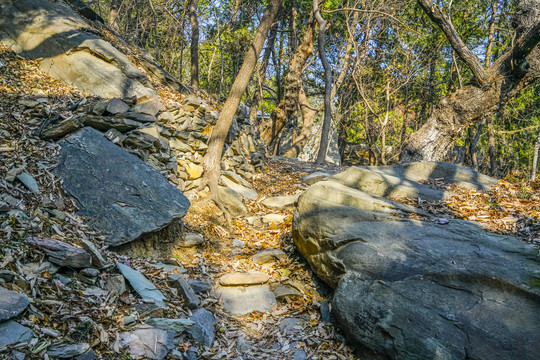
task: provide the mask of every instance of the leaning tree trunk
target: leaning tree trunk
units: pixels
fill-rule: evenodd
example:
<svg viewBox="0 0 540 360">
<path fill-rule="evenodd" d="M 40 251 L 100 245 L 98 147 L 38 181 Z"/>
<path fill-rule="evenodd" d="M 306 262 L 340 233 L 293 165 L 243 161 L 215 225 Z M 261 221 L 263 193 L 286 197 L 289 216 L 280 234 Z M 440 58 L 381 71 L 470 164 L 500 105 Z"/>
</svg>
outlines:
<svg viewBox="0 0 540 360">
<path fill-rule="evenodd" d="M 199 36 L 199 26 L 197 16 L 197 0 L 191 0 L 189 7 L 189 12 L 191 27 L 191 86 L 196 89 L 200 88 L 199 87 L 199 58 L 198 54 Z"/>
<path fill-rule="evenodd" d="M 293 141 L 291 148 L 286 151 L 284 155 L 287 157 L 298 157 L 309 138 L 312 132 L 312 128 L 314 123 L 315 118 L 319 110 L 318 108 L 313 108 L 310 104 L 307 98 L 303 88 L 301 86 L 298 99 L 302 115 L 303 122 L 302 127 L 300 133 Z"/>
<path fill-rule="evenodd" d="M 538 135 L 534 149 L 533 159 L 531 172 L 530 183 L 532 184 L 535 182 L 536 178 L 537 167 L 539 154 L 540 148 L 540 133 L 539 131 Z"/>
<path fill-rule="evenodd" d="M 450 96 L 440 100 L 424 125 L 407 140 L 401 152 L 400 162 L 404 163 L 421 160 L 429 160 L 436 161 L 441 160 L 450 149 L 455 141 L 460 138 L 465 130 L 484 116 L 491 113 L 540 77 L 540 50 L 537 46 L 540 40 L 540 23 L 536 17 L 540 15 L 540 11 L 528 11 L 527 9 L 540 9 L 540 0 L 525 0 L 520 3 L 515 19 L 518 38 L 513 48 L 506 52 L 488 68 L 484 69 L 477 58 L 463 43 L 449 20 L 439 8 L 429 0 L 417 0 L 429 16 L 443 31 L 458 55 L 470 67 L 475 80 Z"/>
<path fill-rule="evenodd" d="M 313 9 L 316 19 L 319 24 L 318 41 L 319 56 L 324 67 L 325 81 L 324 112 L 324 116 L 319 149 L 315 163 L 320 165 L 326 161 L 326 156 L 330 140 L 331 115 L 331 98 L 333 78 L 332 74 L 332 70 L 326 56 L 324 39 L 327 23 L 320 14 L 318 7 L 318 0 L 313 0 Z"/>
<path fill-rule="evenodd" d="M 225 140 L 243 94 L 248 84 L 263 46 L 269 30 L 273 23 L 281 4 L 281 0 L 270 0 L 252 41 L 251 45 L 246 54 L 242 65 L 235 79 L 225 103 L 216 124 L 212 130 L 208 144 L 208 149 L 203 161 L 204 171 L 201 187 L 208 185 L 210 189 L 210 197 L 221 207 L 218 190 L 218 183 L 220 172 L 220 162 Z"/>
</svg>

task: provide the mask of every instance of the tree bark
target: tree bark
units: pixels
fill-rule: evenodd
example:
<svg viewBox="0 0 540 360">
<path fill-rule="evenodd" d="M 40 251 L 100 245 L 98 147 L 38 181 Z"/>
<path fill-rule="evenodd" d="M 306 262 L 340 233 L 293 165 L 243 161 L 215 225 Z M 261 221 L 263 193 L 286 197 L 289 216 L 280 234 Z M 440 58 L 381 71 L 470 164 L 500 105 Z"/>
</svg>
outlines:
<svg viewBox="0 0 540 360">
<path fill-rule="evenodd" d="M 313 39 L 315 27 L 314 19 L 311 15 L 301 43 L 297 48 L 290 61 L 288 73 L 285 77 L 285 89 L 283 97 L 269 119 L 260 124 L 261 137 L 268 147 L 276 138 L 292 116 L 296 113 L 298 102 L 298 97 L 301 86 L 301 74 L 308 58 L 313 53 Z"/>
<path fill-rule="evenodd" d="M 118 21 L 119 9 L 121 8 L 123 0 L 112 0 L 110 9 L 109 14 L 109 27 L 114 30 L 114 31 L 119 32 L 119 26 Z"/>
<path fill-rule="evenodd" d="M 323 19 L 319 11 L 319 0 L 313 0 L 313 9 L 315 18 L 319 24 L 318 39 L 318 44 L 319 56 L 324 67 L 325 81 L 324 113 L 324 116 L 319 149 L 315 163 L 318 164 L 326 163 L 326 156 L 330 140 L 330 132 L 332 116 L 331 102 L 331 98 L 333 79 L 332 70 L 326 56 L 325 45 L 325 34 L 327 23 L 327 21 Z"/>
<path fill-rule="evenodd" d="M 191 0 L 189 7 L 189 12 L 191 27 L 191 50 L 190 48 L 191 56 L 191 86 L 196 89 L 199 89 L 199 58 L 198 54 L 199 36 L 199 28 L 197 16 L 197 0 Z"/>
<path fill-rule="evenodd" d="M 451 148 L 453 144 L 469 126 L 477 122 L 483 116 L 491 113 L 540 77 L 540 51 L 537 46 L 540 40 L 540 22 L 536 19 L 533 27 L 521 32 L 522 36 L 516 41 L 514 47 L 497 59 L 484 73 L 487 80 L 480 86 L 473 83 L 468 84 L 451 95 L 442 99 L 435 107 L 433 112 L 426 122 L 417 132 L 413 133 L 402 149 L 400 162 L 405 163 L 413 161 L 425 160 L 440 161 Z M 535 7 L 540 10 L 540 0 L 534 0 Z M 428 0 L 418 0 L 424 3 Z M 528 24 L 533 23 L 528 18 Z M 433 3 L 432 8 L 437 7 Z M 452 36 L 446 33 L 447 37 Z M 540 16 L 540 11 L 536 12 Z"/>
<path fill-rule="evenodd" d="M 287 157 L 298 157 L 311 134 L 314 121 L 319 109 L 311 107 L 304 90 L 302 86 L 300 89 L 298 101 L 299 101 L 303 121 L 302 128 L 299 135 L 294 140 L 290 149 L 287 150 L 284 155 Z"/>
<path fill-rule="evenodd" d="M 538 160 L 540 148 L 540 133 L 539 131 L 538 135 L 534 149 L 533 161 L 532 164 L 530 182 L 531 184 L 535 182 L 536 179 L 536 175 Z"/>
<path fill-rule="evenodd" d="M 220 162 L 226 137 L 239 104 L 242 96 L 248 84 L 255 67 L 258 57 L 261 51 L 268 33 L 280 8 L 281 0 L 270 0 L 258 27 L 251 44 L 245 56 L 243 63 L 239 72 L 235 79 L 225 103 L 216 124 L 213 129 L 209 139 L 207 152 L 203 160 L 204 174 L 200 188 L 204 188 L 207 184 L 210 191 L 210 198 L 222 207 L 218 191 L 218 183 L 220 172 Z"/>
</svg>

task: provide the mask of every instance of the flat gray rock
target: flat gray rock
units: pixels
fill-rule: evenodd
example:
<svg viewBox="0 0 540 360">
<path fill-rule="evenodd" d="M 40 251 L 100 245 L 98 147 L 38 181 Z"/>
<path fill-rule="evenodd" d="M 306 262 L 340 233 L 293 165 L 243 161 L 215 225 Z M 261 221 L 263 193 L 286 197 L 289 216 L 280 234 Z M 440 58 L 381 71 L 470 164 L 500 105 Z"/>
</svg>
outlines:
<svg viewBox="0 0 540 360">
<path fill-rule="evenodd" d="M 83 128 L 60 142 L 61 150 L 58 165 L 54 171 L 56 175 L 62 178 L 65 190 L 78 200 L 79 214 L 85 216 L 91 226 L 105 235 L 107 244 L 115 246 L 131 242 L 145 235 L 161 229 L 183 217 L 190 205 L 188 199 L 161 174 L 139 159 L 106 139 L 101 133 L 91 128 Z"/>
<path fill-rule="evenodd" d="M 260 312 L 268 312 L 276 303 L 275 295 L 270 291 L 270 287 L 267 285 L 257 285 L 253 286 L 220 286 L 215 291 L 217 296 L 221 297 L 223 304 L 223 309 L 228 313 L 234 316 L 241 316 L 255 311 Z"/>
<path fill-rule="evenodd" d="M 297 195 L 291 195 L 279 196 L 268 198 L 263 201 L 262 200 L 262 204 L 271 209 L 277 210 L 281 210 L 294 206 L 300 194 L 295 194 Z"/>
<path fill-rule="evenodd" d="M 265 273 L 256 271 L 251 271 L 249 272 L 235 272 L 226 274 L 222 276 L 219 280 L 219 284 L 223 286 L 243 286 L 264 284 L 269 280 L 269 276 Z"/>
<path fill-rule="evenodd" d="M 92 266 L 90 254 L 85 250 L 64 242 L 53 239 L 33 237 L 27 238 L 28 243 L 37 246 L 45 252 L 50 262 L 59 266 L 63 266 L 78 269 Z"/>
<path fill-rule="evenodd" d="M 129 332 L 120 333 L 121 344 L 125 347 L 127 347 L 129 354 L 135 357 L 141 357 L 145 359 L 160 360 L 166 357 L 169 352 L 174 348 L 174 331 L 170 330 L 165 330 L 147 326 L 140 326 Z"/>
<path fill-rule="evenodd" d="M 253 189 L 244 186 L 228 178 L 223 176 L 221 179 L 222 183 L 228 188 L 233 190 L 240 194 L 243 197 L 250 200 L 257 200 L 258 196 L 258 193 Z"/>
<path fill-rule="evenodd" d="M 187 319 L 179 319 L 157 318 L 151 318 L 145 321 L 147 324 L 159 329 L 167 330 L 171 330 L 175 332 L 175 337 L 183 333 L 189 329 L 194 325 L 194 321 Z"/>
<path fill-rule="evenodd" d="M 149 281 L 146 277 L 139 272 L 135 270 L 130 267 L 120 263 L 116 263 L 117 267 L 135 291 L 140 295 L 142 299 L 154 301 L 155 304 L 162 307 L 167 307 L 163 300 L 167 300 L 165 296 L 156 288 L 154 284 Z"/>
<path fill-rule="evenodd" d="M 255 263 L 264 263 L 274 261 L 278 261 L 287 257 L 286 253 L 283 250 L 274 248 L 268 248 L 257 253 L 252 256 L 252 261 Z"/>
<path fill-rule="evenodd" d="M 225 204 L 228 210 L 234 215 L 239 215 L 241 216 L 249 214 L 248 209 L 242 201 L 242 196 L 238 193 L 230 188 L 219 186 L 219 194 L 221 199 Z"/>
<path fill-rule="evenodd" d="M 62 344 L 52 345 L 47 349 L 47 353 L 50 357 L 62 359 L 70 359 L 77 356 L 81 355 L 85 353 L 90 349 L 90 345 L 87 343 L 79 343 L 75 344 Z"/>
<path fill-rule="evenodd" d="M 33 176 L 26 172 L 22 172 L 22 173 L 16 176 L 16 178 L 35 194 L 40 194 L 40 191 L 37 183 Z"/>
<path fill-rule="evenodd" d="M 215 336 L 215 324 L 218 320 L 211 312 L 203 308 L 202 308 L 195 311 L 189 319 L 195 323 L 188 331 L 188 332 L 194 341 L 207 348 L 211 348 L 214 342 Z"/>
<path fill-rule="evenodd" d="M 305 176 L 300 180 L 308 185 L 312 185 L 320 181 L 328 180 L 326 179 L 331 176 L 330 174 L 323 172 L 315 172 Z"/>
<path fill-rule="evenodd" d="M 319 277 L 336 290 L 332 305 L 333 315 L 353 345 L 367 348 L 391 358 L 446 359 L 508 359 L 513 358 L 534 359 L 540 351 L 540 343 L 534 339 L 540 331 L 540 263 L 537 248 L 510 236 L 496 235 L 471 222 L 453 219 L 444 225 L 415 209 L 392 201 L 389 197 L 408 195 L 436 201 L 449 195 L 445 192 L 429 188 L 413 179 L 423 180 L 443 176 L 449 182 L 472 188 L 489 188 L 495 180 L 451 164 L 422 163 L 395 167 L 353 168 L 310 187 L 300 198 L 293 220 L 292 230 L 294 242 Z M 408 214 L 417 212 L 428 217 L 426 221 L 407 219 Z"/>
<path fill-rule="evenodd" d="M 0 322 L 0 347 L 11 345 L 19 343 L 27 343 L 31 341 L 33 337 L 33 333 L 32 330 L 14 321 L 9 321 L 5 322 Z"/>
<path fill-rule="evenodd" d="M 14 291 L 5 288 L 0 285 L 0 322 L 8 320 L 18 316 L 24 311 L 29 304 L 28 298 Z"/>
<path fill-rule="evenodd" d="M 169 285 L 177 289 L 178 290 L 178 294 L 184 301 L 187 306 L 192 309 L 196 309 L 200 304 L 200 299 L 194 291 L 186 280 L 180 275 L 176 274 L 169 275 Z"/>
</svg>

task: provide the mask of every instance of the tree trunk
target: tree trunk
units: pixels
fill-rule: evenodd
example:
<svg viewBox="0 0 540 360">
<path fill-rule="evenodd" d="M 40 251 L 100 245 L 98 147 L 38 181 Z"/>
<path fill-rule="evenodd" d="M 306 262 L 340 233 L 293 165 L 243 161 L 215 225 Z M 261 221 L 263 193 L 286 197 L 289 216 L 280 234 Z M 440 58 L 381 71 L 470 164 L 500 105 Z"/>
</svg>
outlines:
<svg viewBox="0 0 540 360">
<path fill-rule="evenodd" d="M 121 8 L 123 0 L 112 0 L 110 9 L 109 14 L 109 27 L 114 30 L 114 31 L 119 32 L 119 26 L 118 21 L 119 9 Z"/>
<path fill-rule="evenodd" d="M 199 58 L 198 54 L 199 36 L 199 28 L 197 16 L 197 0 L 191 0 L 189 7 L 189 12 L 191 27 L 191 86 L 196 89 L 199 89 Z"/>
<path fill-rule="evenodd" d="M 301 86 L 301 75 L 308 57 L 313 53 L 313 40 L 315 25 L 312 15 L 310 17 L 303 38 L 302 43 L 297 47 L 296 51 L 292 56 L 289 65 L 289 70 L 285 78 L 285 89 L 283 97 L 272 114 L 271 118 L 263 122 L 260 127 L 261 137 L 267 146 L 274 142 L 281 131 L 290 119 L 296 112 L 298 104 L 298 97 Z"/>
<path fill-rule="evenodd" d="M 326 156 L 330 140 L 330 133 L 332 116 L 331 101 L 332 86 L 333 80 L 332 70 L 326 56 L 325 47 L 325 34 L 327 23 L 320 14 L 318 7 L 319 7 L 318 0 L 313 0 L 313 9 L 316 20 L 319 24 L 318 39 L 318 44 L 319 56 L 324 67 L 325 81 L 324 113 L 324 116 L 319 149 L 315 163 L 318 164 L 322 164 L 326 162 Z"/>
<path fill-rule="evenodd" d="M 417 132 L 413 133 L 402 149 L 400 161 L 404 163 L 421 160 L 430 160 L 435 161 L 442 160 L 446 153 L 452 148 L 452 144 L 459 138 L 468 127 L 478 121 L 482 116 L 490 114 L 496 109 L 540 77 L 540 51 L 537 46 L 540 39 L 540 23 L 530 21 L 530 10 L 521 22 L 519 16 L 515 22 L 519 22 L 518 29 L 522 35 L 516 42 L 514 47 L 501 56 L 486 70 L 478 69 L 476 60 L 469 63 L 470 57 L 461 57 L 460 52 L 456 50 L 460 57 L 470 68 L 474 67 L 476 81 L 482 85 L 471 83 L 458 90 L 453 94 L 440 100 L 428 120 Z M 443 27 L 446 36 L 450 39 L 453 46 L 457 33 L 447 34 L 448 29 Z M 520 28 L 523 23 L 535 25 L 528 30 Z M 427 0 L 419 0 L 423 3 L 430 2 L 431 8 L 440 11 L 436 5 Z M 540 0 L 534 0 L 534 5 L 540 10 Z M 429 15 L 429 9 L 423 8 Z"/>
<path fill-rule="evenodd" d="M 213 129 L 209 139 L 207 152 L 203 160 L 204 170 L 204 174 L 201 187 L 208 185 L 210 189 L 210 194 L 211 198 L 221 205 L 219 198 L 218 187 L 218 183 L 220 172 L 220 162 L 226 137 L 239 104 L 242 96 L 248 84 L 263 46 L 269 30 L 272 25 L 281 5 L 281 0 L 270 0 L 258 27 L 250 47 L 247 52 L 240 70 L 235 79 L 225 103 L 216 124 Z"/>
<path fill-rule="evenodd" d="M 299 135 L 294 140 L 291 147 L 284 155 L 287 157 L 298 157 L 310 136 L 311 134 L 314 121 L 319 109 L 311 107 L 304 90 L 301 86 L 298 98 L 302 115 L 303 122 L 301 131 Z"/>
<path fill-rule="evenodd" d="M 273 49 L 277 33 L 277 29 L 278 23 L 275 23 L 270 30 L 269 38 L 268 39 L 267 44 L 260 67 L 257 80 L 258 81 L 257 88 L 250 105 L 250 121 L 253 125 L 257 123 L 257 116 L 259 105 L 263 98 L 263 91 L 262 87 L 266 76 L 266 72 Z"/>
<path fill-rule="evenodd" d="M 538 135 L 534 149 L 533 162 L 532 161 L 531 175 L 530 182 L 531 184 L 535 182 L 537 169 L 538 159 L 540 148 L 540 133 L 539 131 Z"/>
</svg>

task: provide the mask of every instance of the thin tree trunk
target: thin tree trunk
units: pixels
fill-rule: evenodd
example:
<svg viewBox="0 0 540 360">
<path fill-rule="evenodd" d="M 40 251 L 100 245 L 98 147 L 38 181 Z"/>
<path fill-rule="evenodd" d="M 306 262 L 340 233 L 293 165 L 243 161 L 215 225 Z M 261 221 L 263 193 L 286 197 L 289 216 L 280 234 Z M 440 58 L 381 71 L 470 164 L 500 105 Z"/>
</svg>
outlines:
<svg viewBox="0 0 540 360">
<path fill-rule="evenodd" d="M 122 5 L 123 1 L 124 0 L 112 0 L 110 9 L 109 14 L 109 27 L 114 30 L 114 31 L 119 32 L 119 28 L 118 19 L 119 11 Z"/>
<path fill-rule="evenodd" d="M 315 163 L 318 164 L 326 163 L 326 156 L 330 140 L 330 133 L 332 116 L 331 101 L 331 96 L 333 79 L 332 70 L 326 56 L 325 47 L 325 34 L 327 23 L 327 21 L 323 19 L 319 11 L 319 0 L 313 0 L 313 9 L 315 18 L 319 24 L 318 39 L 319 56 L 324 67 L 325 79 L 324 115 L 324 116 L 319 149 Z"/>
<path fill-rule="evenodd" d="M 198 54 L 199 34 L 199 28 L 197 16 L 197 0 L 191 0 L 189 7 L 189 12 L 191 27 L 191 86 L 196 89 L 199 89 L 199 58 Z"/>
<path fill-rule="evenodd" d="M 220 97 L 222 95 L 222 91 L 224 76 L 224 62 L 223 49 L 221 37 L 221 32 L 219 24 L 219 22 L 217 14 L 217 9 L 213 1 L 211 1 L 213 7 L 216 24 L 217 31 L 220 51 L 220 57 L 221 63 L 220 72 L 219 93 Z"/>
<path fill-rule="evenodd" d="M 493 116 L 489 116 L 487 119 L 488 144 L 488 151 L 490 162 L 490 174 L 495 177 L 497 173 L 497 161 L 495 133 L 493 122 Z"/>
<path fill-rule="evenodd" d="M 218 183 L 220 172 L 220 162 L 226 137 L 239 104 L 242 96 L 248 84 L 257 62 L 258 57 L 261 51 L 268 33 L 280 8 L 281 0 L 270 0 L 258 27 L 251 44 L 245 56 L 243 63 L 239 72 L 235 79 L 228 96 L 216 124 L 213 129 L 209 139 L 207 152 L 203 160 L 204 172 L 201 187 L 202 188 L 208 185 L 210 190 L 210 198 L 215 201 L 218 206 L 223 207 L 220 200 L 218 190 Z"/>
<path fill-rule="evenodd" d="M 539 131 L 538 135 L 534 149 L 533 162 L 532 161 L 531 175 L 530 182 L 531 184 L 535 182 L 537 169 L 538 160 L 540 148 L 540 133 Z"/>
<path fill-rule="evenodd" d="M 319 110 L 311 106 L 307 98 L 303 87 L 300 87 L 299 98 L 298 98 L 302 115 L 303 122 L 302 127 L 300 133 L 293 142 L 291 148 L 287 150 L 284 155 L 287 157 L 298 157 L 310 136 L 312 132 L 312 128 L 314 123 L 315 118 Z"/>
<path fill-rule="evenodd" d="M 271 27 L 267 44 L 259 70 L 257 81 L 258 79 L 257 90 L 255 93 L 251 102 L 250 113 L 250 121 L 253 125 L 257 123 L 257 116 L 259 105 L 263 98 L 263 84 L 266 77 L 266 72 L 269 62 L 274 47 L 275 39 L 277 34 L 277 30 L 278 22 Z"/>
</svg>

